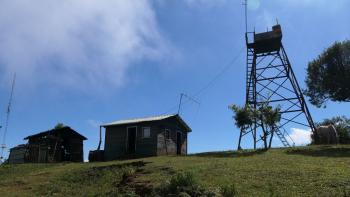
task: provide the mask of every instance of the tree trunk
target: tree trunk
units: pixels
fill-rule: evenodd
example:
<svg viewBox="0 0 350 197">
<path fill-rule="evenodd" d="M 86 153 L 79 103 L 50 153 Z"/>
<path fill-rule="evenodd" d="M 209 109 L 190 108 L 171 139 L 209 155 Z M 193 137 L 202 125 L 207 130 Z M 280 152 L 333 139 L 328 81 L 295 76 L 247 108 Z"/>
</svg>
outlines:
<svg viewBox="0 0 350 197">
<path fill-rule="evenodd" d="M 268 149 L 267 142 L 267 133 L 263 123 L 262 122 L 261 128 L 262 126 L 263 134 L 262 138 L 264 142 L 264 144 L 265 149 Z"/>
<path fill-rule="evenodd" d="M 272 127 L 271 130 L 271 135 L 269 143 L 269 150 L 271 148 L 273 136 L 274 136 L 275 128 L 276 127 Z"/>
</svg>

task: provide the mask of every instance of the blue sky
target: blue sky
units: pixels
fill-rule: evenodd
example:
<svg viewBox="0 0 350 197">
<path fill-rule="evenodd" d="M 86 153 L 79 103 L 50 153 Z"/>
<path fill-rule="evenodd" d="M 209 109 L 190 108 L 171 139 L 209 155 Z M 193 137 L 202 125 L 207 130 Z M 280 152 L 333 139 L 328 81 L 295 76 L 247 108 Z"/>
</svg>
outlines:
<svg viewBox="0 0 350 197">
<path fill-rule="evenodd" d="M 98 124 L 122 119 L 155 115 L 166 113 L 176 113 L 179 96 L 182 92 L 195 97 L 201 103 L 200 107 L 190 102 L 183 105 L 182 115 L 194 131 L 189 136 L 189 152 L 196 152 L 233 149 L 237 147 L 238 129 L 233 125 L 232 114 L 227 107 L 230 103 L 243 104 L 245 92 L 245 69 L 244 34 L 244 14 L 241 0 L 170 0 L 136 1 L 112 0 L 108 1 L 82 0 L 55 2 L 42 0 L 30 1 L 13 0 L 1 3 L 0 12 L 0 101 L 0 120 L 3 125 L 9 95 L 12 75 L 17 72 L 17 81 L 6 143 L 9 148 L 22 143 L 25 136 L 49 129 L 59 122 L 70 126 L 88 138 L 84 145 L 85 157 L 89 150 L 96 149 L 98 142 Z M 305 70 L 308 62 L 314 58 L 333 42 L 349 39 L 350 33 L 349 13 L 350 1 L 338 0 L 331 3 L 326 0 L 249 0 L 249 30 L 264 31 L 278 20 L 282 26 L 284 35 L 283 41 L 300 85 L 304 88 Z M 313 117 L 316 122 L 335 115 L 349 115 L 350 104 L 329 102 L 326 109 L 319 109 L 309 105 Z M 305 143 L 305 131 L 295 129 L 289 132 L 301 143 Z M 232 59 L 237 60 L 216 78 L 215 78 Z M 247 139 L 243 143 L 247 148 L 252 142 Z M 204 88 L 200 95 L 195 94 Z M 3 129 L 0 134 L 2 139 Z"/>
</svg>

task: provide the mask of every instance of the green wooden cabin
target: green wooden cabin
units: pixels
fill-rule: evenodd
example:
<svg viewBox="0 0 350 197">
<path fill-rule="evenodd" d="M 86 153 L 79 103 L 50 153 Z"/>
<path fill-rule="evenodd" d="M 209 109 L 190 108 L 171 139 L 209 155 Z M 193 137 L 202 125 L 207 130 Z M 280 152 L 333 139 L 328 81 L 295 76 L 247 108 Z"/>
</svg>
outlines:
<svg viewBox="0 0 350 197">
<path fill-rule="evenodd" d="M 187 134 L 192 130 L 179 115 L 175 114 L 176 115 L 167 115 L 144 118 L 125 120 L 121 120 L 102 125 L 105 129 L 104 160 L 108 161 L 123 158 L 133 158 L 153 156 L 164 155 L 187 155 L 187 147 L 188 141 Z"/>
</svg>

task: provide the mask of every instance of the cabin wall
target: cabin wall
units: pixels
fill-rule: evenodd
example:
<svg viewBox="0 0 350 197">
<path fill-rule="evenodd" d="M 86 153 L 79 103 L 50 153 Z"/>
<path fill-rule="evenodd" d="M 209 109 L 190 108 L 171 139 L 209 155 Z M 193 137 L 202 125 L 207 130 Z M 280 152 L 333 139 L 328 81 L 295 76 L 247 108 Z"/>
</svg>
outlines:
<svg viewBox="0 0 350 197">
<path fill-rule="evenodd" d="M 75 162 L 83 162 L 83 140 L 79 139 L 70 139 L 70 153 L 71 153 L 70 157 L 70 161 Z"/>
<path fill-rule="evenodd" d="M 170 119 L 166 120 L 162 120 L 161 125 L 157 135 L 157 155 L 176 155 L 177 153 L 177 132 L 181 132 L 181 155 L 186 155 L 187 153 L 187 133 L 185 128 L 181 126 L 177 120 L 175 119 Z M 167 128 L 170 132 L 170 138 L 166 140 L 165 135 L 166 130 Z"/>
<path fill-rule="evenodd" d="M 154 156 L 157 154 L 156 147 L 157 139 L 156 139 L 159 128 L 152 122 L 147 123 L 143 123 L 114 126 L 106 127 L 105 138 L 105 145 L 104 152 L 105 150 L 104 156 L 106 161 L 118 159 L 128 157 L 141 157 Z M 128 144 L 127 139 L 127 128 L 136 126 L 137 130 L 136 137 L 136 143 L 135 154 L 131 155 L 127 154 L 127 148 Z M 150 127 L 150 138 L 142 138 L 142 127 Z"/>
<path fill-rule="evenodd" d="M 60 139 L 62 140 L 51 139 L 53 140 L 35 138 L 29 139 L 28 146 L 28 159 L 27 157 L 28 162 L 38 163 L 57 162 L 67 161 L 76 162 L 83 162 L 83 140 L 75 138 L 71 136 L 66 137 Z M 71 153 L 65 155 L 64 149 L 62 149 L 62 145 L 64 145 L 68 153 Z"/>
<path fill-rule="evenodd" d="M 187 155 L 187 134 L 186 130 L 179 121 L 175 118 L 172 119 L 170 119 L 159 121 L 147 122 L 114 126 L 110 126 L 106 127 L 105 135 L 105 139 L 104 158 L 106 161 L 124 158 L 136 157 L 143 157 L 161 155 L 177 155 L 177 132 L 181 132 L 181 142 L 180 155 Z M 135 154 L 128 154 L 127 127 L 134 127 L 137 126 L 136 143 Z M 150 138 L 143 138 L 142 133 L 142 127 L 150 127 Z M 165 129 L 170 129 L 170 139 L 165 139 Z"/>
<path fill-rule="evenodd" d="M 40 138 L 30 138 L 28 142 L 28 162 L 37 163 L 46 163 L 50 161 L 51 162 L 49 155 L 53 155 L 54 149 L 51 147 L 53 147 L 52 143 L 54 142 L 49 142 L 45 140 L 41 140 Z M 54 162 L 58 162 L 61 160 L 54 160 Z"/>
<path fill-rule="evenodd" d="M 19 164 L 24 163 L 26 162 L 25 158 L 26 158 L 27 151 L 27 147 L 23 146 L 24 147 L 18 147 L 10 149 L 10 152 L 8 160 L 9 164 Z"/>
<path fill-rule="evenodd" d="M 148 122 L 144 123 L 140 123 L 137 125 L 137 129 L 136 148 L 136 155 L 144 157 L 151 156 L 155 156 L 157 152 L 156 153 L 157 134 L 159 129 L 157 124 L 156 123 L 156 122 Z M 142 133 L 142 128 L 145 127 L 150 127 L 150 137 L 148 138 L 143 138 Z"/>
<path fill-rule="evenodd" d="M 122 126 L 114 126 L 112 127 L 106 127 L 105 136 L 104 158 L 106 161 L 113 160 L 117 159 L 125 155 L 126 151 L 126 127 Z"/>
</svg>

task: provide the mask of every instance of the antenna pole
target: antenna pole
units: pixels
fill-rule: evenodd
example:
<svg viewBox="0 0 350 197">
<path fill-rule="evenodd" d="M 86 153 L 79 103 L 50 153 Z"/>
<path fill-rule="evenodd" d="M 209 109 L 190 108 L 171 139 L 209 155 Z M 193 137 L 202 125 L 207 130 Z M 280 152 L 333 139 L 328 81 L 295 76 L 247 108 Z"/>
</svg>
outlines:
<svg viewBox="0 0 350 197">
<path fill-rule="evenodd" d="M 16 72 L 14 75 L 12 84 L 10 97 L 6 113 L 6 119 L 4 131 L 1 147 L 1 151 L 0 160 L 4 159 L 3 158 L 4 149 L 6 148 L 6 143 L 5 145 L 6 140 L 6 136 L 8 128 L 9 118 L 11 110 L 11 106 L 13 98 L 13 94 L 14 90 L 16 77 Z"/>
<path fill-rule="evenodd" d="M 245 8 L 245 28 L 247 34 L 248 31 L 248 0 L 245 0 L 243 4 Z"/>
<path fill-rule="evenodd" d="M 184 95 L 184 93 L 181 93 L 180 95 L 180 99 L 179 103 L 178 110 L 177 114 L 179 115 L 181 110 L 182 99 Z"/>
<path fill-rule="evenodd" d="M 187 98 L 188 100 L 194 102 L 192 103 L 196 103 L 199 107 L 200 106 L 200 102 L 199 102 L 192 97 L 184 93 L 181 93 L 180 95 L 180 99 L 178 108 L 178 112 L 177 114 L 179 115 L 181 111 L 181 109 L 182 101 L 183 97 Z"/>
</svg>

